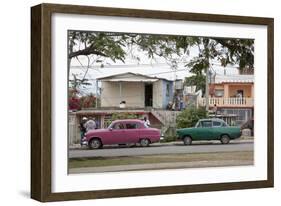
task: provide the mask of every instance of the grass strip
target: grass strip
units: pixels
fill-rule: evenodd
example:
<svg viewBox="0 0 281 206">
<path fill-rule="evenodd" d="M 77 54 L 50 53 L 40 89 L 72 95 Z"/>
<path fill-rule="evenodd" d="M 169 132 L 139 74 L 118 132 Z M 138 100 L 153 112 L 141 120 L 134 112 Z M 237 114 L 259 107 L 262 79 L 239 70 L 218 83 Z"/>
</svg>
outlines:
<svg viewBox="0 0 281 206">
<path fill-rule="evenodd" d="M 97 167 L 111 166 L 118 165 L 123 165 L 144 164 L 163 163 L 184 162 L 207 161 L 231 160 L 242 161 L 253 161 L 253 151 L 244 151 L 240 152 L 227 152 L 203 153 L 181 154 L 176 154 L 154 155 L 130 156 L 105 157 L 97 157 L 75 158 L 69 158 L 69 168 Z"/>
</svg>

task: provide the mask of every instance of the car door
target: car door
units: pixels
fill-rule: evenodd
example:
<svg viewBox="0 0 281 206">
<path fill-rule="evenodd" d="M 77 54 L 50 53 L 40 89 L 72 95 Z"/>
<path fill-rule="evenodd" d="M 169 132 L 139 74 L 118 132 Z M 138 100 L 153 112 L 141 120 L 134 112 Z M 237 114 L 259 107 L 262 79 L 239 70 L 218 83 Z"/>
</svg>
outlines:
<svg viewBox="0 0 281 206">
<path fill-rule="evenodd" d="M 126 142 L 129 143 L 137 143 L 139 139 L 139 126 L 137 122 L 126 122 L 125 124 L 126 130 L 125 135 L 126 135 L 125 139 L 126 137 Z"/>
<path fill-rule="evenodd" d="M 126 130 L 123 123 L 122 122 L 118 122 L 113 125 L 112 126 L 110 130 L 110 144 L 119 144 L 126 143 L 126 136 L 125 132 Z"/>
<path fill-rule="evenodd" d="M 220 135 L 221 137 L 222 131 L 222 122 L 220 121 L 213 120 L 212 135 L 213 136 L 212 139 L 219 139 Z"/>
<path fill-rule="evenodd" d="M 212 121 L 210 120 L 203 120 L 205 121 L 200 121 L 200 123 L 196 129 L 195 139 L 196 138 L 198 140 L 208 140 L 212 138 Z"/>
</svg>

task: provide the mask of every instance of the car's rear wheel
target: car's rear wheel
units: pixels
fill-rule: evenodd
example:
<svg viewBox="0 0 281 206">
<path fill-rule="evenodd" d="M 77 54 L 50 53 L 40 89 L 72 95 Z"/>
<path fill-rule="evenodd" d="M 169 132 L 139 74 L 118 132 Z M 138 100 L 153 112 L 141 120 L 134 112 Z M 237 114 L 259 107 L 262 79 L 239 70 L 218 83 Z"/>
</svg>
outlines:
<svg viewBox="0 0 281 206">
<path fill-rule="evenodd" d="M 141 139 L 140 141 L 140 145 L 143 147 L 148 147 L 150 143 L 149 139 L 143 138 L 145 139 Z"/>
<path fill-rule="evenodd" d="M 222 135 L 220 140 L 222 144 L 228 144 L 230 141 L 230 139 L 228 135 Z"/>
<path fill-rule="evenodd" d="M 102 147 L 102 143 L 100 139 L 96 138 L 93 138 L 89 143 L 89 148 L 92 149 L 98 149 Z"/>
<path fill-rule="evenodd" d="M 192 143 L 192 138 L 189 136 L 185 136 L 183 139 L 184 146 L 185 145 L 191 145 Z"/>
</svg>

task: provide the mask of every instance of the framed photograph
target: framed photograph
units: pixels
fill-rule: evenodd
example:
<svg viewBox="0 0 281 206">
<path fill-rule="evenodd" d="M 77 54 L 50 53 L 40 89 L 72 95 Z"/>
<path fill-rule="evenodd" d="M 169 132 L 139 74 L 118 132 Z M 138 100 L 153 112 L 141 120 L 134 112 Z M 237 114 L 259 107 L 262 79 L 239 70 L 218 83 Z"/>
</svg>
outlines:
<svg viewBox="0 0 281 206">
<path fill-rule="evenodd" d="M 274 127 L 273 39 L 274 19 L 268 18 L 175 12 L 49 4 L 42 4 L 31 7 L 31 197 L 41 202 L 117 197 L 244 189 L 274 187 Z"/>
</svg>

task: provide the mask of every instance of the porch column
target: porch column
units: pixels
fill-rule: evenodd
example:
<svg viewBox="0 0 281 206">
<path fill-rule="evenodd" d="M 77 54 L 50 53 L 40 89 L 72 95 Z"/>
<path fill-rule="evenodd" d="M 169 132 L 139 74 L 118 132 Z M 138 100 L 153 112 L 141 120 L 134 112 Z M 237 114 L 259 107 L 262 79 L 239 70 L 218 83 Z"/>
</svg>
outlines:
<svg viewBox="0 0 281 206">
<path fill-rule="evenodd" d="M 100 128 L 104 128 L 104 123 L 105 115 L 101 115 L 100 118 L 100 125 L 101 123 Z"/>
<path fill-rule="evenodd" d="M 254 98 L 254 84 L 252 84 L 251 87 L 251 96 L 249 97 Z"/>
<path fill-rule="evenodd" d="M 229 98 L 229 85 L 228 84 L 224 84 L 224 98 Z"/>
<path fill-rule="evenodd" d="M 120 80 L 119 85 L 119 94 L 120 102 L 118 103 L 121 103 L 122 99 L 122 82 Z"/>
</svg>

